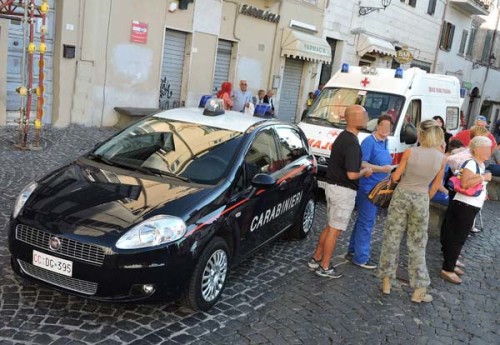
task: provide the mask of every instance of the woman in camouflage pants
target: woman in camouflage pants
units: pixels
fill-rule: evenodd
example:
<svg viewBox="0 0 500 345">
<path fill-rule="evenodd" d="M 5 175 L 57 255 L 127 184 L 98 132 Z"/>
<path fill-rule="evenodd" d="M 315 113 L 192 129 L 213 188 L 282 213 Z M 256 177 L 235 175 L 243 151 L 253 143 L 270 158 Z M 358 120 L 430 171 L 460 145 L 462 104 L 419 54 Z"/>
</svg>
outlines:
<svg viewBox="0 0 500 345">
<path fill-rule="evenodd" d="M 446 159 L 440 148 L 444 141 L 443 131 L 435 120 L 426 120 L 421 123 L 418 129 L 418 135 L 420 146 L 408 149 L 404 152 L 401 162 L 396 170 L 392 175 L 392 179 L 399 182 L 390 204 L 384 234 L 379 265 L 379 276 L 382 280 L 382 291 L 386 294 L 390 293 L 392 279 L 396 277 L 397 262 L 401 241 L 404 233 L 407 232 L 407 244 L 409 252 L 409 261 L 408 268 L 410 280 L 410 285 L 414 290 L 411 301 L 419 303 L 432 301 L 432 296 L 428 295 L 426 289 L 430 283 L 425 257 L 425 253 L 428 236 L 429 201 L 435 193 L 442 182 Z M 432 185 L 429 191 L 429 185 L 432 181 Z"/>
</svg>

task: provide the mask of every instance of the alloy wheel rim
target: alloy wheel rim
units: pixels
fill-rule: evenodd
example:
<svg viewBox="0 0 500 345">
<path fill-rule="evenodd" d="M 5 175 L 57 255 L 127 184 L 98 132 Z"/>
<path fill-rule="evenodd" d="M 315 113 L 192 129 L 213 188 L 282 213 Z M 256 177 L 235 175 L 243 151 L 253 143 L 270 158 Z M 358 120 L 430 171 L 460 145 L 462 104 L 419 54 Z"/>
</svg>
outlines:
<svg viewBox="0 0 500 345">
<path fill-rule="evenodd" d="M 201 287 L 202 296 L 205 301 L 210 302 L 216 299 L 220 294 L 225 281 L 227 270 L 228 263 L 227 260 L 227 255 L 225 251 L 221 249 L 218 249 L 211 255 L 204 269 L 202 278 Z"/>
<path fill-rule="evenodd" d="M 307 233 L 311 230 L 313 224 L 315 207 L 315 206 L 313 199 L 309 200 L 306 206 L 304 211 L 303 222 L 303 230 L 306 234 Z"/>
</svg>

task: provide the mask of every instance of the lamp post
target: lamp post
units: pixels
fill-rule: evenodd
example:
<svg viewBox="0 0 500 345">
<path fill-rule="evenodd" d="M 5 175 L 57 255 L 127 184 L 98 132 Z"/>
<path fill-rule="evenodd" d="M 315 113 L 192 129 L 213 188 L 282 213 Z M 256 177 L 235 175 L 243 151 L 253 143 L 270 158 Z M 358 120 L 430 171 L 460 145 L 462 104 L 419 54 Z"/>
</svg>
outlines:
<svg viewBox="0 0 500 345">
<path fill-rule="evenodd" d="M 361 6 L 361 0 L 359 3 L 359 16 L 363 16 L 373 12 L 375 11 L 384 10 L 390 5 L 392 0 L 381 0 L 381 7 L 375 7 L 365 6 Z"/>
</svg>

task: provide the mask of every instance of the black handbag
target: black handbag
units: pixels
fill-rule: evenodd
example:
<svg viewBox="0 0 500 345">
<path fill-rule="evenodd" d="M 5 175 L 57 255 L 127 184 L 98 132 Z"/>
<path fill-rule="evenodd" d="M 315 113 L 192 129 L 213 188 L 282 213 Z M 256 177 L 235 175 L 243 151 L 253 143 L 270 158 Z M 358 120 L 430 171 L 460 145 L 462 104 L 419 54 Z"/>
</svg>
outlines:
<svg viewBox="0 0 500 345">
<path fill-rule="evenodd" d="M 393 195 L 394 191 L 398 184 L 398 182 L 393 181 L 390 176 L 377 183 L 368 194 L 368 199 L 376 206 L 383 208 L 387 208 L 389 205 Z"/>
</svg>

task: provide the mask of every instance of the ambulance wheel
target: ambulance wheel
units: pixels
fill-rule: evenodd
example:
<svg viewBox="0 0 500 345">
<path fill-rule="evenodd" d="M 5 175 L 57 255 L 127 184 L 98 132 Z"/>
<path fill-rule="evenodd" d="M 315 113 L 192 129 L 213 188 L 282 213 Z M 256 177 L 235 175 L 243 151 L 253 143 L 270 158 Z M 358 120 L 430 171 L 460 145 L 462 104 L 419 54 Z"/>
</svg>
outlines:
<svg viewBox="0 0 500 345">
<path fill-rule="evenodd" d="M 288 239 L 303 239 L 309 234 L 312 229 L 314 220 L 316 205 L 314 193 L 310 193 L 306 199 L 306 201 L 300 210 L 299 214 L 294 223 L 288 232 Z"/>
<path fill-rule="evenodd" d="M 211 308 L 219 299 L 225 286 L 229 268 L 229 250 L 225 241 L 219 237 L 215 237 L 207 246 L 201 255 L 196 265 L 187 290 L 181 302 L 187 307 L 193 310 L 200 310 L 205 311 Z"/>
</svg>

